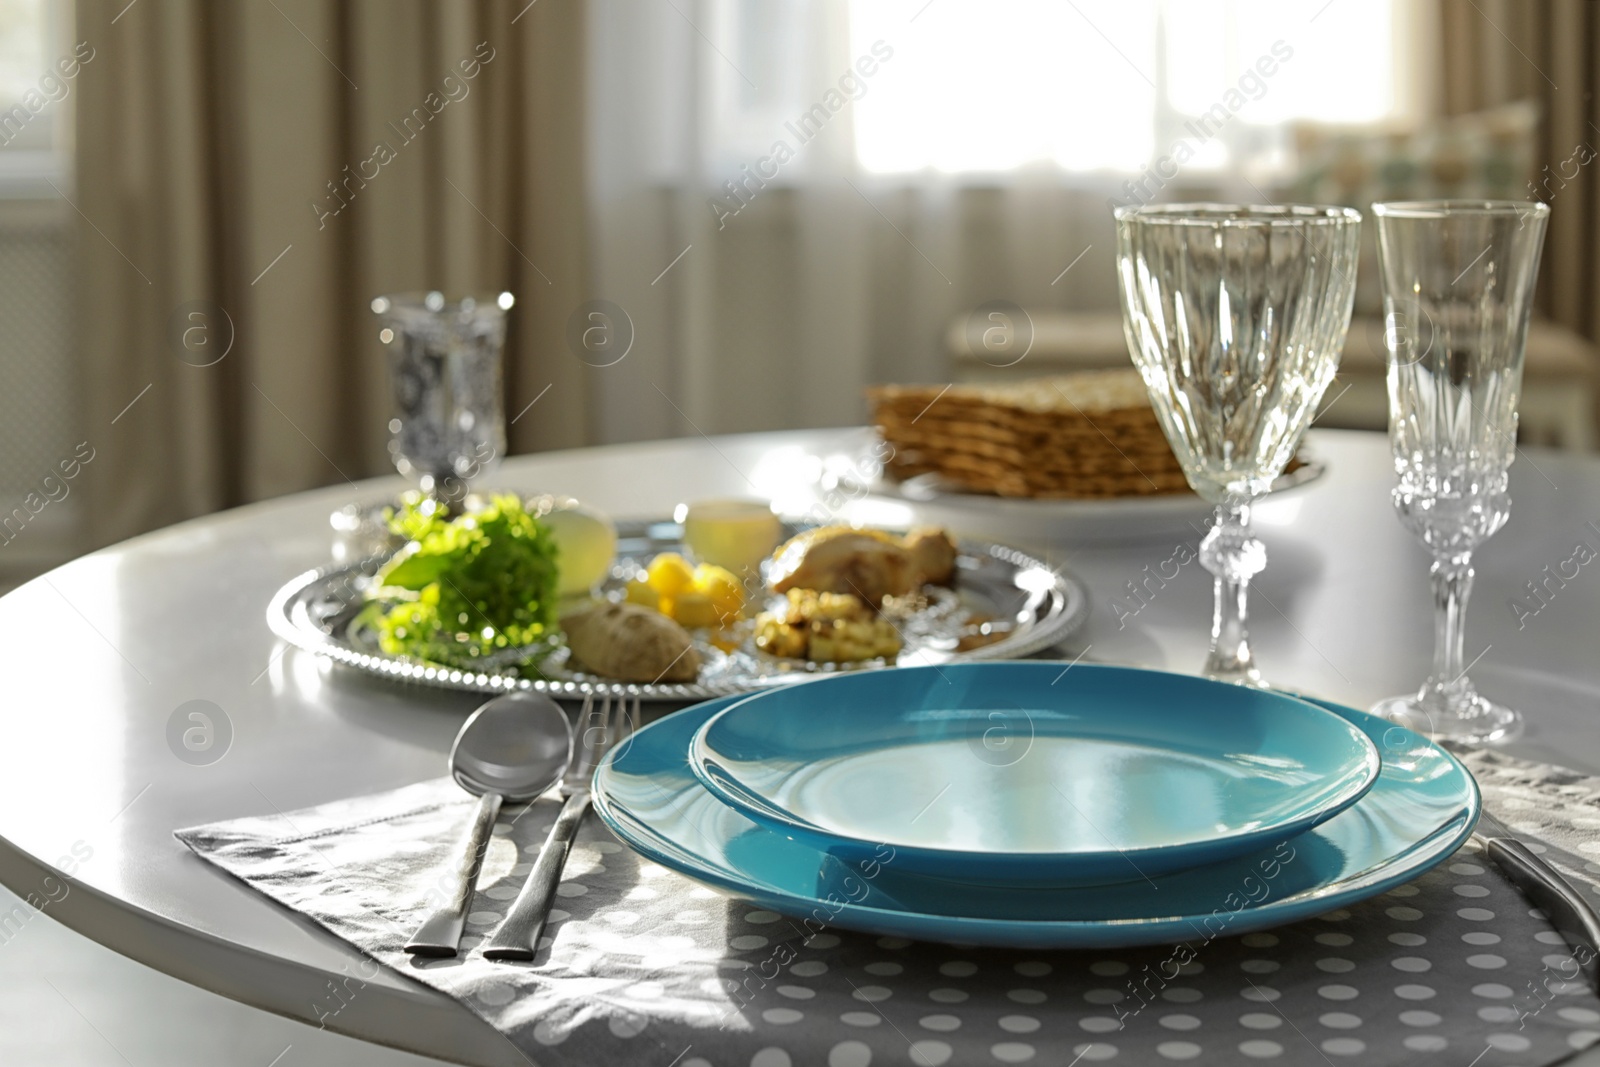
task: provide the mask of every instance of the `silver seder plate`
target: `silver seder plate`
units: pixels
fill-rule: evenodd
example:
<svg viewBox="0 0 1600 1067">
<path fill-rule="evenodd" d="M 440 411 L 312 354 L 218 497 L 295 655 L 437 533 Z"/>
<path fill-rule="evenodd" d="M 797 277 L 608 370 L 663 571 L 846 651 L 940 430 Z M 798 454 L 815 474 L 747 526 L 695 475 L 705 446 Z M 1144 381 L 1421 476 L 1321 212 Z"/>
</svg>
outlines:
<svg viewBox="0 0 1600 1067">
<path fill-rule="evenodd" d="M 588 694 L 639 695 L 645 700 L 683 702 L 711 699 L 833 672 L 966 661 L 1021 658 L 1053 647 L 1080 626 L 1088 614 L 1087 592 L 1076 578 L 1020 550 L 986 542 L 962 540 L 954 589 L 933 591 L 926 605 L 895 620 L 905 644 L 894 664 L 881 659 L 846 665 L 779 658 L 756 650 L 750 637 L 729 653 L 712 646 L 702 633 L 694 636 L 704 664 L 695 683 L 638 684 L 613 681 L 568 665 L 565 647 L 550 655 L 539 667 L 542 679 L 522 677 L 511 667 L 459 670 L 382 652 L 371 634 L 351 626 L 381 559 L 325 566 L 296 576 L 275 593 L 266 612 L 272 632 L 294 646 L 365 673 L 437 688 L 488 693 L 530 689 L 563 698 Z M 600 592 L 619 599 L 625 582 L 658 552 L 683 550 L 681 525 L 671 522 L 618 522 L 618 559 Z M 996 640 L 960 651 L 956 645 L 974 618 L 988 619 Z"/>
</svg>

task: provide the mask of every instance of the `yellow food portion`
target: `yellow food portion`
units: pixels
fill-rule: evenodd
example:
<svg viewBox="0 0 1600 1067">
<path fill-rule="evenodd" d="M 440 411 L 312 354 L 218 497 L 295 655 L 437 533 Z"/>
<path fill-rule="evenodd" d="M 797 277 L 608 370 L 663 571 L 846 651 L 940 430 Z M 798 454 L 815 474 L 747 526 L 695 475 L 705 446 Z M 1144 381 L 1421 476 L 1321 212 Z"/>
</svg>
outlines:
<svg viewBox="0 0 1600 1067">
<path fill-rule="evenodd" d="M 657 592 L 647 581 L 635 578 L 627 582 L 625 594 L 625 601 L 655 610 L 660 610 L 660 596 Z"/>
<path fill-rule="evenodd" d="M 731 653 L 737 650 L 743 643 L 742 635 L 736 630 L 721 629 L 711 631 L 707 636 L 708 642 L 714 647 L 725 653 Z"/>
<path fill-rule="evenodd" d="M 681 594 L 671 602 L 672 616 L 680 625 L 690 628 L 704 628 L 716 625 L 720 619 L 712 600 L 704 593 L 692 589 Z"/>
<path fill-rule="evenodd" d="M 900 635 L 889 621 L 877 615 L 858 596 L 793 588 L 786 595 L 786 603 L 779 610 L 761 613 L 756 620 L 755 640 L 759 649 L 777 656 L 827 662 L 852 662 L 881 658 L 892 660 L 902 648 Z"/>
<path fill-rule="evenodd" d="M 658 555 L 651 561 L 647 569 L 649 585 L 663 598 L 673 598 L 694 587 L 694 569 L 683 556 L 674 552 L 666 552 Z"/>
<path fill-rule="evenodd" d="M 708 597 L 720 617 L 736 617 L 743 611 L 745 600 L 744 589 L 735 575 L 721 566 L 702 563 L 694 571 L 694 588 Z"/>
<path fill-rule="evenodd" d="M 656 556 L 649 565 L 644 580 L 635 579 L 627 584 L 626 598 L 628 602 L 654 608 L 687 628 L 705 628 L 730 625 L 742 616 L 745 604 L 745 593 L 742 585 L 734 574 L 722 567 L 704 563 L 694 568 L 680 554 L 668 552 Z"/>
</svg>

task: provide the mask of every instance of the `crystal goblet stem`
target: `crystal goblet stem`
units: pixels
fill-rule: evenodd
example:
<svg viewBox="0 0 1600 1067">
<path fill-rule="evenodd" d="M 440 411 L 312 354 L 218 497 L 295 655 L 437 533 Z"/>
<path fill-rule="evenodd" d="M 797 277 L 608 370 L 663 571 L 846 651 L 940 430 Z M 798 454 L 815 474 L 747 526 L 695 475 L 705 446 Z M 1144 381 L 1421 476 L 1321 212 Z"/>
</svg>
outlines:
<svg viewBox="0 0 1600 1067">
<path fill-rule="evenodd" d="M 1422 734 L 1464 744 L 1503 743 L 1514 739 L 1522 733 L 1523 723 L 1520 713 L 1479 696 L 1467 673 L 1471 666 L 1465 663 L 1465 614 L 1474 576 L 1470 554 L 1436 558 L 1429 571 L 1434 600 L 1435 642 L 1432 672 L 1417 693 L 1381 700 L 1373 712 Z"/>
<path fill-rule="evenodd" d="M 1210 651 L 1203 671 L 1208 675 L 1223 680 L 1264 686 L 1248 643 L 1248 592 L 1251 579 L 1265 568 L 1266 557 L 1264 545 L 1250 533 L 1250 505 L 1246 503 L 1226 503 L 1218 506 L 1214 525 L 1200 545 L 1200 562 L 1215 578 L 1215 602 Z"/>
<path fill-rule="evenodd" d="M 1465 611 L 1474 576 L 1470 554 L 1464 554 L 1456 557 L 1436 559 L 1429 570 L 1435 605 L 1435 646 L 1432 675 L 1423 686 L 1423 699 L 1444 699 L 1452 683 L 1463 680 L 1466 672 L 1464 656 Z"/>
</svg>

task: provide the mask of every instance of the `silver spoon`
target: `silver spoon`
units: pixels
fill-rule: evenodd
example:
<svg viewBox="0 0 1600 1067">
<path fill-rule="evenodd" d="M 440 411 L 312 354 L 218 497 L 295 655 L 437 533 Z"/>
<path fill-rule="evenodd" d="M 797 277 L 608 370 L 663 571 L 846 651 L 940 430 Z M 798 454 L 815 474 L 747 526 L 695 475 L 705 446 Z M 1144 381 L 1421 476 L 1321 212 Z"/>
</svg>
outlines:
<svg viewBox="0 0 1600 1067">
<path fill-rule="evenodd" d="M 531 801 L 560 781 L 572 757 L 573 735 L 567 716 L 553 700 L 540 694 L 519 692 L 493 698 L 473 712 L 460 729 L 450 755 L 451 775 L 464 790 L 479 797 L 467 840 L 457 862 L 446 875 L 448 898 L 421 926 L 405 947 L 405 952 L 424 957 L 455 957 L 481 862 L 502 801 Z"/>
</svg>

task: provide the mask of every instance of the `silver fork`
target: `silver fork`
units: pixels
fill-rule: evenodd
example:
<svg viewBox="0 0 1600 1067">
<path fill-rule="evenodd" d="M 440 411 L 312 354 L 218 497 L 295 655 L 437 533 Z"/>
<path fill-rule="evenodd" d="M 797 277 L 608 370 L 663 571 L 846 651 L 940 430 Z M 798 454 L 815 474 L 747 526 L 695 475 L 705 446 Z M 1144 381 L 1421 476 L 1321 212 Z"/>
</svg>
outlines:
<svg viewBox="0 0 1600 1067">
<path fill-rule="evenodd" d="M 627 698 L 606 696 L 596 717 L 593 693 L 585 697 L 579 727 L 580 752 L 560 784 L 564 803 L 523 887 L 500 925 L 483 947 L 484 958 L 500 961 L 531 961 L 534 957 L 573 841 L 589 807 L 593 773 L 608 750 L 637 728 L 642 700 L 635 695 L 630 709 Z"/>
</svg>

